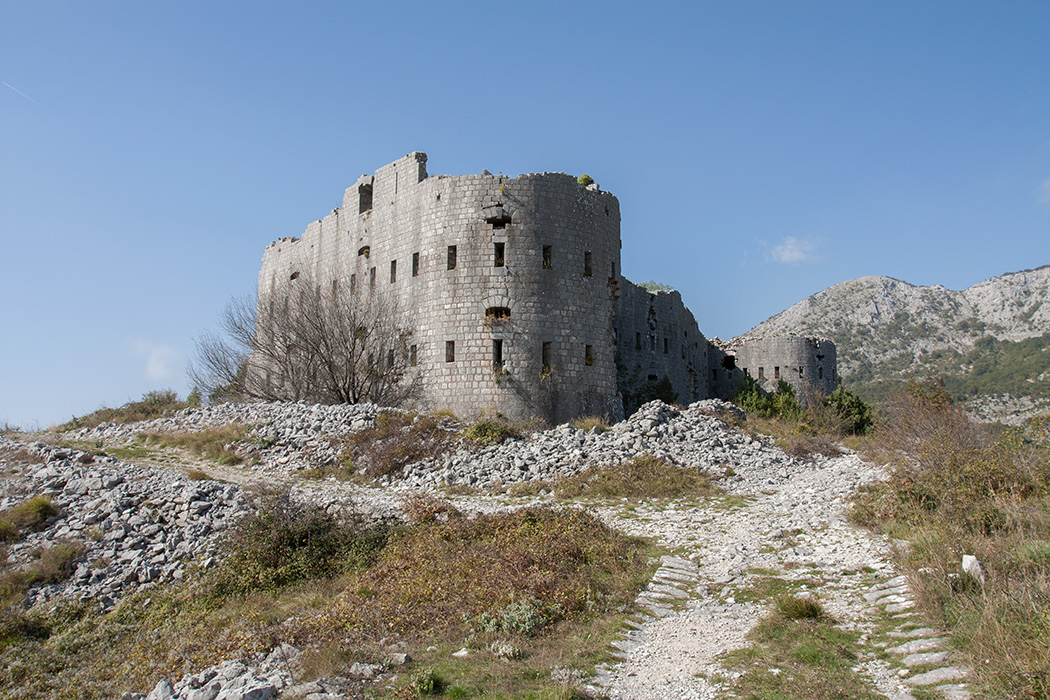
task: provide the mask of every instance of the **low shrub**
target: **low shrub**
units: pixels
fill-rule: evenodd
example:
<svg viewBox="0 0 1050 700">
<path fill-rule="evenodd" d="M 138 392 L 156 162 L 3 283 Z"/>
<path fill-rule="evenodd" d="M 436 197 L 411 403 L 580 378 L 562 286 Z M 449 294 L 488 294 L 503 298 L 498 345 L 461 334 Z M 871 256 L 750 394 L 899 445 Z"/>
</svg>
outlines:
<svg viewBox="0 0 1050 700">
<path fill-rule="evenodd" d="M 463 434 L 467 440 L 478 445 L 489 446 L 499 444 L 509 439 L 519 439 L 523 436 L 521 430 L 508 422 L 498 419 L 482 419 L 469 426 Z"/>
<path fill-rule="evenodd" d="M 45 495 L 39 495 L 28 499 L 5 511 L 0 511 L 0 542 L 13 542 L 21 538 L 23 534 L 44 525 L 49 517 L 55 515 L 58 511 L 49 497 Z"/>
<path fill-rule="evenodd" d="M 820 603 L 814 598 L 810 596 L 786 595 L 777 598 L 775 604 L 776 612 L 787 620 L 802 620 L 807 619 L 816 620 L 825 618 L 826 614 Z"/>
<path fill-rule="evenodd" d="M 58 433 L 82 428 L 92 428 L 104 422 L 113 423 L 132 423 L 159 418 L 191 406 L 189 402 L 180 400 L 176 392 L 170 389 L 146 392 L 140 400 L 129 402 L 118 408 L 110 408 L 104 407 L 82 417 L 74 417 L 68 422 L 57 427 Z"/>
<path fill-rule="evenodd" d="M 600 433 L 607 432 L 610 428 L 610 424 L 607 416 L 583 416 L 572 421 L 572 425 L 577 429 L 589 432 L 596 429 Z"/>
<path fill-rule="evenodd" d="M 383 547 L 389 532 L 389 526 L 384 523 L 368 524 L 358 519 L 340 522 L 319 506 L 299 504 L 286 491 L 265 495 L 257 512 L 241 521 L 229 539 L 230 554 L 213 579 L 213 593 L 218 596 L 243 595 L 258 591 L 275 591 L 296 582 L 312 578 L 329 578 L 368 564 Z"/>
<path fill-rule="evenodd" d="M 347 437 L 340 459 L 346 474 L 358 473 L 372 479 L 399 474 L 406 465 L 428 458 L 438 457 L 452 449 L 455 441 L 453 432 L 445 429 L 438 420 L 430 416 L 396 412 L 383 412 L 376 416 L 374 427 L 353 432 Z"/>
</svg>

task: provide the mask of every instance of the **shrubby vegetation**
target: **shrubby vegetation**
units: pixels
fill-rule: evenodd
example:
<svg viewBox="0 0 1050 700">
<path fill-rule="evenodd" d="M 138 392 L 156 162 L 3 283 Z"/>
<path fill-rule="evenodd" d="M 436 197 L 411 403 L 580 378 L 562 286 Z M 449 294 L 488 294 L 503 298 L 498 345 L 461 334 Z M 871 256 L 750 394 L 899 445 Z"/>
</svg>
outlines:
<svg viewBox="0 0 1050 700">
<path fill-rule="evenodd" d="M 118 408 L 110 408 L 104 407 L 84 416 L 74 417 L 68 422 L 57 427 L 57 431 L 67 431 L 82 428 L 93 428 L 104 422 L 113 423 L 130 423 L 161 418 L 188 407 L 199 405 L 199 393 L 193 392 L 185 400 L 181 400 L 175 391 L 167 389 L 147 392 L 140 400 L 129 402 Z"/>
<path fill-rule="evenodd" d="M 184 584 L 153 588 L 128 597 L 114 611 L 101 616 L 93 605 L 68 602 L 21 612 L 9 607 L 0 617 L 0 696 L 56 699 L 117 697 L 126 690 L 148 690 L 160 677 L 177 678 L 220 661 L 289 642 L 304 648 L 303 667 L 308 676 L 338 675 L 354 661 L 381 662 L 395 642 L 417 660 L 387 693 L 405 698 L 442 688 L 447 696 L 531 698 L 552 692 L 551 670 L 556 667 L 590 666 L 603 657 L 625 611 L 652 574 L 651 551 L 644 542 L 617 533 L 583 510 L 542 507 L 467 518 L 439 498 L 418 496 L 405 505 L 410 521 L 399 523 L 333 516 L 281 494 L 270 494 L 257 515 L 245 519 L 228 542 L 224 563 L 210 572 L 192 574 Z M 463 661 L 448 654 L 466 644 L 474 649 Z"/>
<path fill-rule="evenodd" d="M 955 645 L 969 656 L 977 691 L 1004 698 L 1050 698 L 1050 508 L 1050 415 L 1034 421 L 1027 430 L 998 430 L 972 422 L 953 401 L 945 384 L 937 380 L 913 381 L 887 405 L 871 446 L 874 456 L 893 463 L 890 480 L 865 487 L 856 499 L 853 517 L 857 521 L 911 544 L 901 555 L 917 588 L 922 609 L 935 624 L 948 628 Z M 983 584 L 961 571 L 960 562 L 964 553 L 978 557 L 987 575 Z"/>
</svg>

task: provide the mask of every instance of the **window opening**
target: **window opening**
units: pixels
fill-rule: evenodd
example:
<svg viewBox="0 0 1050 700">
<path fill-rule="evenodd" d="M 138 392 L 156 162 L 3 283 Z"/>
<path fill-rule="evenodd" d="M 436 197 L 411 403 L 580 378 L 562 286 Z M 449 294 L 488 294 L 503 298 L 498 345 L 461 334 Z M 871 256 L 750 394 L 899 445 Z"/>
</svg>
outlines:
<svg viewBox="0 0 1050 700">
<path fill-rule="evenodd" d="M 415 277 L 419 275 L 419 260 L 420 256 L 419 252 L 414 252 L 412 258 L 412 276 Z"/>
<path fill-rule="evenodd" d="M 669 339 L 665 337 L 663 340 L 664 340 L 664 344 L 663 349 L 664 354 L 668 354 L 669 352 Z"/>
<path fill-rule="evenodd" d="M 763 379 L 765 378 L 764 371 L 764 367 L 759 367 L 758 370 L 758 377 L 759 379 Z"/>
<path fill-rule="evenodd" d="M 372 208 L 373 198 L 373 185 L 369 184 L 362 184 L 359 188 L 359 214 L 366 212 Z"/>
<path fill-rule="evenodd" d="M 356 273 L 352 273 L 350 279 L 350 291 L 353 292 L 356 290 Z"/>
<path fill-rule="evenodd" d="M 502 207 L 498 207 L 492 215 L 486 217 L 486 221 L 491 225 L 493 229 L 498 230 L 505 229 L 507 225 L 511 223 L 511 218 Z"/>
<path fill-rule="evenodd" d="M 551 367 L 551 341 L 543 341 L 541 348 L 541 362 L 542 368 L 545 373 L 550 371 Z"/>
<path fill-rule="evenodd" d="M 411 345 L 409 351 L 409 362 L 411 366 L 417 366 L 417 345 Z"/>
<path fill-rule="evenodd" d="M 542 245 L 542 266 L 544 270 L 550 270 L 553 268 L 552 263 L 552 245 Z"/>
<path fill-rule="evenodd" d="M 647 378 L 648 382 L 655 382 L 659 379 L 658 378 L 656 374 L 649 374 Z"/>
<path fill-rule="evenodd" d="M 818 368 L 818 379 L 823 379 L 823 367 L 821 366 L 819 367 Z"/>
<path fill-rule="evenodd" d="M 712 382 L 717 381 L 717 373 L 716 369 L 712 369 L 711 372 L 711 378 Z"/>
<path fill-rule="evenodd" d="M 636 336 L 635 349 L 639 351 L 642 350 L 642 335 L 640 332 L 636 332 Z"/>
<path fill-rule="evenodd" d="M 446 341 L 445 348 L 445 361 L 450 363 L 455 361 L 455 341 L 449 340 L 451 341 Z"/>
<path fill-rule="evenodd" d="M 370 246 L 364 246 L 359 249 L 358 254 L 359 256 L 363 256 L 367 259 L 370 255 Z"/>
<path fill-rule="evenodd" d="M 584 256 L 584 273 L 583 273 L 585 277 L 591 277 L 593 272 L 592 263 L 592 253 L 589 251 L 585 251 Z"/>
<path fill-rule="evenodd" d="M 494 339 L 492 349 L 492 360 L 494 367 L 502 369 L 503 367 L 503 339 Z"/>
<path fill-rule="evenodd" d="M 376 285 L 376 267 L 372 267 L 370 270 L 370 287 L 374 289 Z"/>
<path fill-rule="evenodd" d="M 449 245 L 447 253 L 447 269 L 452 270 L 456 269 L 457 263 L 457 247 L 454 245 Z"/>
<path fill-rule="evenodd" d="M 586 366 L 592 366 L 594 361 L 592 345 L 585 345 L 585 358 L 584 358 Z"/>
<path fill-rule="evenodd" d="M 508 320 L 511 316 L 511 310 L 507 307 L 488 307 L 485 312 L 486 321 L 501 321 Z"/>
<path fill-rule="evenodd" d="M 390 283 L 395 283 L 396 279 L 397 261 L 395 260 L 390 262 Z"/>
<path fill-rule="evenodd" d="M 339 282 L 338 278 L 332 280 L 331 285 L 331 291 L 333 296 L 337 295 L 339 287 Z"/>
<path fill-rule="evenodd" d="M 616 264 L 617 263 L 613 262 L 611 263 L 611 267 L 610 276 L 613 278 L 617 277 L 616 276 Z"/>
<path fill-rule="evenodd" d="M 297 270 L 296 272 L 291 273 L 290 278 L 290 280 L 295 280 L 299 278 L 300 274 Z"/>
<path fill-rule="evenodd" d="M 777 366 L 774 369 L 774 378 L 776 379 L 780 379 L 780 368 L 781 367 Z"/>
<path fill-rule="evenodd" d="M 735 356 L 731 355 L 726 355 L 722 357 L 721 363 L 722 367 L 728 370 L 732 370 L 735 369 Z"/>
<path fill-rule="evenodd" d="M 800 366 L 798 369 L 799 375 L 799 377 L 803 377 L 804 375 L 804 367 Z"/>
<path fill-rule="evenodd" d="M 650 350 L 654 352 L 656 351 L 657 339 L 655 335 L 649 335 L 650 346 Z"/>
<path fill-rule="evenodd" d="M 494 267 L 505 267 L 505 242 L 494 242 Z"/>
</svg>

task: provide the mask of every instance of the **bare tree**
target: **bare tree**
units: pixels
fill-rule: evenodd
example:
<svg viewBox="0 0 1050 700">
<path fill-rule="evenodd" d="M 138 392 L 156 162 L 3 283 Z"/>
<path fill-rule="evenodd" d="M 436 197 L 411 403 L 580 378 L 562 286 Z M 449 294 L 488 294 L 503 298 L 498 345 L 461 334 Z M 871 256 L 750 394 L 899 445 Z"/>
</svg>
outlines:
<svg viewBox="0 0 1050 700">
<path fill-rule="evenodd" d="M 325 403 L 358 403 L 368 401 L 383 405 L 401 405 L 418 394 L 420 374 L 413 366 L 416 352 L 410 344 L 412 329 L 401 324 L 394 303 L 374 293 L 363 294 L 337 288 L 324 294 L 304 276 L 292 281 L 286 294 L 272 293 L 260 303 L 248 298 L 232 300 L 218 319 L 222 334 L 206 333 L 196 340 L 196 355 L 189 369 L 189 379 L 213 401 L 241 398 L 269 400 L 304 400 Z"/>
</svg>

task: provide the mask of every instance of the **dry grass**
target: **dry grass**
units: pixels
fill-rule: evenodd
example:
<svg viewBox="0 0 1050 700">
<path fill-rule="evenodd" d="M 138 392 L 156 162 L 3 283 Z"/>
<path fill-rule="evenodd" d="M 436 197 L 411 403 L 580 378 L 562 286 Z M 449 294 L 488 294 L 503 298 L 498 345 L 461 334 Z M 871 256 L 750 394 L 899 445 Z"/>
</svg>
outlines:
<svg viewBox="0 0 1050 700">
<path fill-rule="evenodd" d="M 855 500 L 853 519 L 911 543 L 903 557 L 915 583 L 920 604 L 930 621 L 948 628 L 956 645 L 970 656 L 976 688 L 1001 698 L 1050 698 L 1050 540 L 1050 443 L 1041 432 L 1050 419 L 1039 420 L 1027 435 L 1019 431 L 992 432 L 969 421 L 936 384 L 914 384 L 887 406 L 887 423 L 876 436 L 874 451 L 896 461 L 889 481 L 864 488 Z M 963 554 L 975 555 L 986 570 L 985 585 L 961 573 L 960 562 Z"/>
<path fill-rule="evenodd" d="M 13 542 L 19 540 L 24 534 L 45 524 L 48 518 L 59 512 L 47 495 L 39 495 L 28 499 L 5 511 L 0 511 L 0 542 Z"/>
<path fill-rule="evenodd" d="M 572 425 L 579 430 L 583 430 L 589 432 L 595 429 L 600 433 L 608 431 L 611 427 L 608 416 L 583 416 L 572 421 Z"/>
<path fill-rule="evenodd" d="M 286 641 L 303 646 L 309 674 L 341 675 L 350 661 L 382 661 L 391 643 L 400 642 L 418 663 L 380 696 L 412 697 L 414 669 L 429 668 L 447 680 L 446 697 L 538 698 L 571 697 L 570 685 L 550 679 L 553 668 L 589 667 L 606 658 L 610 642 L 630 602 L 651 575 L 649 546 L 610 530 L 594 517 L 578 510 L 538 509 L 476 517 L 422 518 L 366 545 L 366 554 L 345 545 L 372 531 L 367 523 L 333 522 L 325 515 L 271 502 L 230 541 L 230 564 L 179 586 L 158 587 L 126 598 L 114 611 L 102 616 L 89 605 L 66 604 L 0 619 L 0 695 L 63 700 L 117 697 L 126 690 L 149 690 L 161 677 L 176 678 L 227 658 L 236 658 Z M 508 661 L 488 649 L 495 639 L 513 644 L 521 652 Z M 449 654 L 467 643 L 474 651 L 465 659 L 452 659 Z M 489 619 L 499 619 L 498 633 L 480 630 Z M 431 502 L 422 513 L 441 511 Z"/>
<path fill-rule="evenodd" d="M 169 390 L 147 392 L 140 400 L 129 402 L 118 408 L 104 407 L 82 417 L 73 417 L 70 421 L 55 428 L 58 433 L 81 428 L 93 428 L 104 422 L 113 423 L 130 423 L 159 418 L 190 406 L 188 402 L 180 400 L 176 392 Z"/>
<path fill-rule="evenodd" d="M 561 479 L 552 486 L 558 498 L 597 498 L 639 500 L 646 499 L 678 499 L 694 497 L 707 497 L 717 494 L 718 490 L 709 480 L 705 474 L 694 468 L 676 466 L 647 454 L 641 454 L 621 464 L 592 467 L 575 476 Z"/>
<path fill-rule="evenodd" d="M 147 446 L 154 446 L 164 449 L 175 447 L 187 449 L 196 456 L 224 466 L 229 466 L 243 463 L 243 458 L 232 449 L 236 443 L 245 441 L 247 437 L 247 427 L 237 424 L 230 424 L 223 426 L 194 432 L 144 433 L 139 436 Z"/>
</svg>

